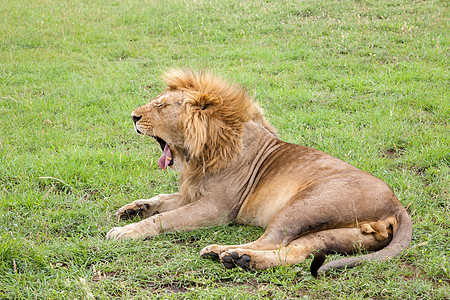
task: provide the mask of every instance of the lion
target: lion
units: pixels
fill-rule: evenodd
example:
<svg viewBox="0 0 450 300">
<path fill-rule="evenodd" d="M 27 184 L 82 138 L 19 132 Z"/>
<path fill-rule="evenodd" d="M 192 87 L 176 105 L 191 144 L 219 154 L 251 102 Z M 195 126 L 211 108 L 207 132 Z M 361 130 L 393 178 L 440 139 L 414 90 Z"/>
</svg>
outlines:
<svg viewBox="0 0 450 300">
<path fill-rule="evenodd" d="M 144 220 L 121 227 L 112 228 L 107 234 L 107 239 L 145 238 L 169 232 L 190 230 L 232 222 L 255 225 L 265 228 L 264 234 L 254 242 L 238 245 L 208 245 L 200 251 L 200 256 L 220 260 L 226 268 L 237 267 L 262 270 L 279 265 L 293 265 L 312 257 L 311 272 L 313 277 L 335 268 L 352 267 L 365 261 L 390 259 L 408 247 L 412 234 L 412 225 L 410 217 L 389 186 L 378 178 L 324 152 L 304 146 L 291 144 L 280 140 L 275 129 L 266 120 L 260 107 L 241 86 L 230 83 L 208 72 L 173 69 L 165 74 L 167 89 L 146 104 L 133 111 L 131 116 L 137 133 L 153 137 L 160 145 L 162 152 L 157 164 L 164 170 L 169 167 L 180 173 L 179 193 L 158 195 L 152 198 L 137 200 L 118 209 L 115 215 L 119 221 L 139 214 Z M 347 255 L 343 258 L 323 264 L 327 255 L 336 253 Z M 356 253 L 360 256 L 347 256 Z M 374 251 L 366 254 L 360 252 Z"/>
</svg>

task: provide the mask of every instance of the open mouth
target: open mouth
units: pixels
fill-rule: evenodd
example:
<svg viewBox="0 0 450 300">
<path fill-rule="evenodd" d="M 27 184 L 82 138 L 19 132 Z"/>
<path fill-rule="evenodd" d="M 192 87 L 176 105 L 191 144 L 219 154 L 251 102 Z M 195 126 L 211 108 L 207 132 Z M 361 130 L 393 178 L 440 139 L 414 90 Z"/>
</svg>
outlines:
<svg viewBox="0 0 450 300">
<path fill-rule="evenodd" d="M 163 169 L 167 169 L 167 167 L 173 165 L 173 159 L 171 151 L 169 145 L 162 139 L 156 136 L 153 136 L 159 144 L 163 152 L 162 156 L 158 159 L 158 165 Z"/>
<path fill-rule="evenodd" d="M 164 151 L 164 149 L 167 144 L 164 140 L 156 136 L 152 136 L 159 144 L 162 150 Z"/>
</svg>

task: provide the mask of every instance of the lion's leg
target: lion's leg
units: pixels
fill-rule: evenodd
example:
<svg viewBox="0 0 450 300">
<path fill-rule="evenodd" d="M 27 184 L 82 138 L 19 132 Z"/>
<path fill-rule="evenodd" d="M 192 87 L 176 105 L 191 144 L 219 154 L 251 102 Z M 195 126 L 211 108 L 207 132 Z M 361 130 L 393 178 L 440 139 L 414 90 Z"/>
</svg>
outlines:
<svg viewBox="0 0 450 300">
<path fill-rule="evenodd" d="M 312 252 L 301 244 L 294 244 L 287 247 L 283 247 L 277 250 L 252 250 L 239 248 L 226 250 L 227 251 L 221 253 L 220 260 L 226 268 L 232 268 L 236 266 L 246 269 L 254 269 L 261 270 L 280 265 L 292 265 L 304 261 Z"/>
<path fill-rule="evenodd" d="M 155 214 L 175 209 L 181 206 L 182 202 L 181 195 L 178 193 L 174 194 L 161 194 L 156 196 L 149 199 L 141 199 L 137 200 L 118 209 L 115 216 L 118 220 L 132 218 L 138 215 L 142 217 L 147 218 Z"/>
<path fill-rule="evenodd" d="M 219 246 L 213 249 L 221 251 L 219 255 L 214 255 L 204 250 L 202 257 L 209 256 L 219 258 L 226 268 L 231 268 L 237 266 L 247 269 L 249 268 L 261 270 L 280 265 L 292 265 L 303 261 L 311 255 L 320 251 L 329 252 L 346 253 L 351 254 L 363 250 L 376 250 L 381 248 L 388 244 L 391 238 L 386 238 L 381 241 L 376 238 L 377 232 L 366 233 L 368 228 L 341 228 L 337 229 L 332 229 L 305 235 L 294 240 L 289 245 L 272 250 L 261 250 L 249 249 L 247 245 L 224 246 Z"/>
<path fill-rule="evenodd" d="M 242 249 L 258 251 L 270 251 L 280 249 L 280 246 L 274 243 L 270 245 L 268 244 L 261 248 L 259 241 L 255 241 L 250 243 L 237 245 L 222 245 L 212 244 L 205 247 L 200 251 L 200 256 L 206 258 L 210 257 L 214 259 L 220 259 L 221 254 L 231 249 Z"/>
<path fill-rule="evenodd" d="M 211 258 L 219 260 L 223 263 L 225 267 L 230 268 L 237 266 L 244 268 L 265 269 L 279 265 L 291 265 L 303 261 L 313 252 L 315 248 L 320 248 L 320 240 L 316 241 L 318 234 L 311 234 L 299 238 L 293 241 L 290 245 L 283 247 L 276 243 L 269 244 L 267 243 L 262 244 L 257 241 L 245 244 L 237 245 L 210 245 L 202 249 L 200 252 L 201 257 L 207 258 Z M 318 247 L 313 247 L 316 243 Z"/>
<path fill-rule="evenodd" d="M 122 227 L 114 227 L 107 233 L 106 238 L 114 240 L 133 238 L 145 238 L 158 235 L 159 234 L 180 231 L 187 231 L 197 229 L 203 227 L 215 225 L 220 225 L 231 221 L 231 218 L 227 211 L 228 202 L 224 201 L 217 201 L 217 203 L 211 203 L 209 199 L 205 200 L 201 199 L 178 208 L 155 215 L 135 223 L 126 225 Z"/>
<path fill-rule="evenodd" d="M 259 251 L 266 251 L 277 250 L 281 248 L 281 240 L 277 239 L 277 240 L 270 238 L 270 236 L 265 233 L 265 234 L 255 241 L 249 243 L 237 245 L 222 245 L 212 244 L 205 247 L 200 251 L 200 255 L 203 257 L 219 258 L 220 254 L 230 249 L 243 249 Z"/>
<path fill-rule="evenodd" d="M 312 232 L 316 232 L 330 229 L 348 227 L 359 227 L 364 223 L 393 217 L 398 208 L 398 204 L 394 194 L 385 184 L 370 177 L 366 178 L 358 174 L 348 175 L 344 178 L 337 177 L 331 180 L 315 183 L 297 192 L 271 219 L 264 233 L 255 243 L 260 247 L 269 247 L 273 244 L 281 246 L 286 246 L 299 236 Z"/>
</svg>

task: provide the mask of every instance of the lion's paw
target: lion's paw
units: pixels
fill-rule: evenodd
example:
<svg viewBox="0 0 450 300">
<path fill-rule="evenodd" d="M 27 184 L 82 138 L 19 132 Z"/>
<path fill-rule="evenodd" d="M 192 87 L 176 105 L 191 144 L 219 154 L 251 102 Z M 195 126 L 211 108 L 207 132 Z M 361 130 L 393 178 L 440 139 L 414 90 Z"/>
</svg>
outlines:
<svg viewBox="0 0 450 300">
<path fill-rule="evenodd" d="M 157 212 L 153 209 L 155 203 L 154 203 L 153 199 L 140 199 L 142 200 L 137 200 L 118 209 L 114 216 L 115 216 L 118 221 L 126 219 L 130 219 L 138 215 L 145 218 L 149 217 Z"/>
<path fill-rule="evenodd" d="M 237 266 L 242 268 L 246 270 L 250 270 L 251 266 L 250 267 L 251 257 L 242 251 L 234 249 L 231 249 L 224 252 L 220 255 L 220 259 L 222 263 L 225 267 L 229 269 L 233 268 Z"/>
<path fill-rule="evenodd" d="M 134 239 L 142 237 L 142 234 L 137 230 L 136 225 L 137 224 L 131 224 L 121 227 L 115 227 L 113 228 L 107 233 L 106 238 L 110 240 L 130 239 Z"/>
<path fill-rule="evenodd" d="M 221 246 L 217 245 L 213 244 L 215 245 L 210 245 L 203 248 L 200 252 L 200 256 L 203 258 L 211 258 L 214 260 L 219 260 L 220 253 L 222 252 L 220 249 Z"/>
</svg>

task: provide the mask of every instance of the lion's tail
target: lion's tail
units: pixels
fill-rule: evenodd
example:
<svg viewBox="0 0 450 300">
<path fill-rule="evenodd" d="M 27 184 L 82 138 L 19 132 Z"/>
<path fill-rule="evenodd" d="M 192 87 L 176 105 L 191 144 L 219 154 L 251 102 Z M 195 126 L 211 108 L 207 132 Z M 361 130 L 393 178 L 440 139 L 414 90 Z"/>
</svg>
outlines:
<svg viewBox="0 0 450 300">
<path fill-rule="evenodd" d="M 393 233 L 393 237 L 390 243 L 384 248 L 376 252 L 356 257 L 349 257 L 329 262 L 322 266 L 325 259 L 325 253 L 320 253 L 316 255 L 311 265 L 311 274 L 316 277 L 318 274 L 322 274 L 332 269 L 336 269 L 346 267 L 353 267 L 365 261 L 378 260 L 386 260 L 394 257 L 400 253 L 409 246 L 412 235 L 412 223 L 410 218 L 405 209 L 402 207 L 395 215 L 398 222 L 397 230 Z"/>
</svg>

